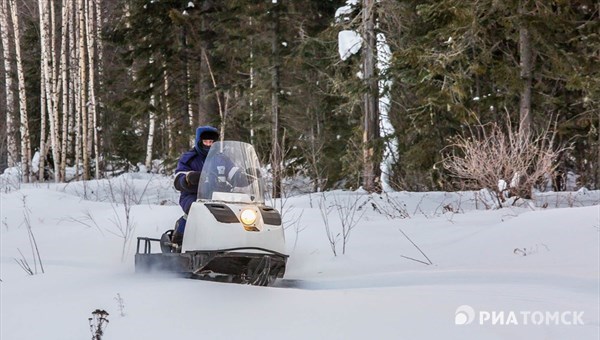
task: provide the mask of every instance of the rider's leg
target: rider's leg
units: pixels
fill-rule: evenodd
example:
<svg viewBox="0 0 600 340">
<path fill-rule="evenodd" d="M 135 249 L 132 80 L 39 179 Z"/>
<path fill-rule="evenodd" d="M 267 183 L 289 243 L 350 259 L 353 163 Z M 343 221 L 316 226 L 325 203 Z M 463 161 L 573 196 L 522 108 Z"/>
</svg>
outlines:
<svg viewBox="0 0 600 340">
<path fill-rule="evenodd" d="M 183 215 L 182 217 L 177 220 L 174 231 L 173 233 L 171 242 L 174 243 L 178 244 L 180 247 L 182 244 L 185 227 L 187 220 L 187 215 Z"/>
</svg>

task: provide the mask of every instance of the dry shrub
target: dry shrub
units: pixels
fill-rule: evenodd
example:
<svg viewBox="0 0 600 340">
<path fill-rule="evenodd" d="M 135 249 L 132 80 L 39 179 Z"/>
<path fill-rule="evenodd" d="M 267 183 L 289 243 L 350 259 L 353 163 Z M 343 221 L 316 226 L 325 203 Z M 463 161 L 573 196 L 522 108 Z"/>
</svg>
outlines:
<svg viewBox="0 0 600 340">
<path fill-rule="evenodd" d="M 498 201 L 499 207 L 501 207 L 507 193 L 512 197 L 521 198 L 530 198 L 532 188 L 536 185 L 543 183 L 546 174 L 552 174 L 557 166 L 555 161 L 564 148 L 553 148 L 553 137 L 548 133 L 548 129 L 536 136 L 526 133 L 514 131 L 509 123 L 507 129 L 503 130 L 497 123 L 478 125 L 470 132 L 471 136 L 457 136 L 451 139 L 451 143 L 446 150 L 450 150 L 444 157 L 442 161 L 443 166 L 454 176 L 480 189 L 484 188 L 490 190 Z M 506 187 L 502 187 L 501 183 L 506 183 Z"/>
</svg>

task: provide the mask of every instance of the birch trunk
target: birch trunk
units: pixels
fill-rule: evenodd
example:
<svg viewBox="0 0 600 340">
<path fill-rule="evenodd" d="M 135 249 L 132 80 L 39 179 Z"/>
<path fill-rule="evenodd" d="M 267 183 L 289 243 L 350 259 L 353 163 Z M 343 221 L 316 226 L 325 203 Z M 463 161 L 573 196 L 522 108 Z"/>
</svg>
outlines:
<svg viewBox="0 0 600 340">
<path fill-rule="evenodd" d="M 183 53 L 183 61 L 185 66 L 186 76 L 185 74 L 186 90 L 186 97 L 187 111 L 188 121 L 191 129 L 193 130 L 194 126 L 194 119 L 192 101 L 192 94 L 191 73 L 190 64 L 188 56 L 187 28 L 184 26 L 182 35 Z M 192 147 L 194 144 L 194 138 L 191 137 L 190 144 Z M 200 101 L 204 100 L 201 93 L 200 97 Z M 202 122 L 202 117 L 199 117 L 201 123 Z M 202 111 L 198 112 L 201 116 Z M 201 70 L 200 74 L 203 75 L 202 70 Z"/>
<path fill-rule="evenodd" d="M 155 119 L 156 121 L 154 109 L 155 103 L 155 97 L 152 93 L 150 101 L 149 124 L 149 129 L 147 143 L 147 148 L 146 155 L 145 164 L 147 171 L 151 171 L 152 166 L 153 142 L 155 129 Z M 153 88 L 153 84 L 151 84 L 150 87 Z"/>
<path fill-rule="evenodd" d="M 46 97 L 45 86 L 42 84 L 40 84 L 40 137 L 39 152 L 39 156 L 38 181 L 44 181 L 44 173 L 46 149 Z"/>
<path fill-rule="evenodd" d="M 54 12 L 48 8 L 48 3 L 44 0 L 39 1 L 40 21 L 41 66 L 41 81 L 44 92 L 45 102 L 41 105 L 45 105 L 49 124 L 50 140 L 48 145 L 44 145 L 43 150 L 40 146 L 40 165 L 47 155 L 47 148 L 51 147 L 52 160 L 55 176 L 55 182 L 59 178 L 56 175 L 58 168 L 58 152 L 57 111 L 57 104 L 55 99 L 56 95 L 54 91 L 53 66 L 53 57 L 54 51 L 52 51 L 52 35 L 50 31 L 51 23 L 51 12 Z M 41 180 L 44 180 L 43 175 L 43 166 L 41 170 Z M 53 0 L 49 6 L 53 7 Z"/>
<path fill-rule="evenodd" d="M 51 99 L 52 103 L 52 117 L 51 119 L 52 125 L 51 129 L 52 133 L 52 154 L 55 182 L 60 182 L 60 155 L 61 151 L 60 134 L 59 135 L 60 130 L 59 97 L 60 81 L 58 77 L 58 69 L 56 41 L 56 27 L 55 0 L 50 0 L 50 19 L 49 17 L 50 28 L 48 32 L 48 38 L 50 42 L 50 51 L 49 55 L 50 69 L 50 86 L 52 93 Z"/>
<path fill-rule="evenodd" d="M 102 0 L 94 0 L 95 8 L 95 37 L 97 61 L 96 66 L 98 87 L 100 95 L 96 96 L 96 105 L 97 109 L 96 112 L 98 125 L 96 127 L 98 135 L 97 140 L 97 145 L 100 150 L 104 144 L 102 131 L 101 127 L 104 126 L 104 106 L 102 96 L 105 92 L 104 85 L 104 73 L 103 42 L 101 34 L 103 21 L 102 8 Z"/>
<path fill-rule="evenodd" d="M 72 75 L 68 78 L 69 84 L 68 82 L 69 91 L 68 96 L 69 108 L 67 146 L 67 157 L 72 160 L 75 158 L 76 151 L 75 147 L 77 136 L 75 128 L 75 117 L 77 114 L 79 101 L 77 98 L 76 94 L 78 86 L 77 81 L 78 77 L 75 76 L 75 72 L 68 72 Z M 75 0 L 69 0 L 69 16 L 68 33 L 69 37 L 68 41 L 69 61 L 69 70 L 78 70 L 77 57 L 77 51 L 75 45 L 77 40 L 75 27 L 76 21 Z M 77 177 L 79 162 L 79 157 L 74 162 Z"/>
<path fill-rule="evenodd" d="M 94 0 L 95 8 L 95 32 L 94 30 L 96 44 L 97 48 L 97 56 L 98 58 L 97 63 L 98 81 L 101 92 L 103 89 L 104 70 L 103 65 L 103 44 L 101 36 L 102 24 L 103 19 L 101 6 L 102 0 Z M 98 106 L 102 107 L 98 97 Z"/>
<path fill-rule="evenodd" d="M 70 0 L 62 0 L 62 17 L 61 40 L 61 58 L 60 62 L 61 80 L 62 104 L 62 129 L 61 148 L 59 172 L 58 174 L 60 183 L 65 181 L 67 150 L 68 121 L 70 114 L 70 110 L 68 94 L 69 90 L 68 84 L 67 55 L 67 48 L 69 36 L 69 32 L 68 26 L 73 24 L 69 22 L 70 4 Z"/>
<path fill-rule="evenodd" d="M 54 178 L 55 182 L 59 182 L 60 162 L 60 155 L 59 120 L 58 102 L 59 83 L 57 75 L 57 67 L 56 56 L 57 56 L 55 35 L 56 29 L 55 0 L 50 0 L 50 8 L 47 22 L 49 26 L 47 33 L 48 45 L 48 73 L 49 77 L 48 82 L 51 95 L 48 97 L 52 106 L 48 108 L 50 121 L 51 141 Z"/>
<path fill-rule="evenodd" d="M 100 158 L 98 146 L 97 119 L 96 105 L 95 90 L 95 29 L 93 7 L 88 1 L 87 3 L 86 10 L 87 32 L 86 37 L 89 74 L 88 80 L 89 100 L 90 130 L 93 139 L 91 143 L 93 147 L 95 158 L 95 178 L 99 180 L 99 160 Z"/>
<path fill-rule="evenodd" d="M 9 34 L 8 29 L 8 9 L 6 1 L 2 0 L 2 4 L 0 8 L 0 28 L 4 63 L 5 77 L 6 105 L 6 132 L 7 154 L 7 163 L 8 167 L 14 167 L 17 162 L 17 156 L 18 152 L 15 131 L 15 111 L 13 87 L 13 80 L 14 74 L 12 69 Z"/>
<path fill-rule="evenodd" d="M 86 34 L 85 15 L 85 9 L 83 0 L 78 0 L 78 49 L 79 71 L 79 109 L 80 119 L 81 139 L 81 146 L 83 169 L 83 179 L 88 181 L 90 172 L 89 170 L 88 121 L 87 98 L 87 79 L 85 43 Z"/>
<path fill-rule="evenodd" d="M 48 105 L 48 85 L 46 81 L 48 78 L 48 67 L 47 35 L 46 33 L 48 28 L 46 19 L 48 15 L 45 4 L 45 0 L 38 0 L 40 28 L 40 45 L 41 49 L 40 64 L 40 135 L 39 158 L 38 181 L 45 181 L 44 174 L 46 151 L 46 118 L 47 110 L 52 104 Z"/>
<path fill-rule="evenodd" d="M 166 122 L 167 136 L 167 146 L 168 150 L 167 154 L 170 155 L 174 154 L 175 149 L 174 148 L 174 139 L 172 129 L 173 131 L 173 120 L 170 106 L 169 89 L 170 84 L 169 81 L 168 73 L 166 69 L 166 65 L 163 65 L 164 69 L 163 73 L 164 83 L 164 95 L 165 109 L 167 118 Z"/>
<path fill-rule="evenodd" d="M 21 154 L 21 169 L 24 183 L 27 183 L 31 181 L 31 144 L 28 124 L 27 101 L 25 84 L 23 68 L 21 56 L 20 39 L 20 29 L 18 11 L 14 0 L 8 0 L 12 18 L 14 39 L 17 70 L 18 88 L 20 119 Z"/>
<path fill-rule="evenodd" d="M 250 56 L 249 54 L 250 62 L 250 70 L 249 74 L 250 76 L 250 92 L 249 94 L 250 98 L 249 103 L 250 137 L 250 142 L 253 146 L 255 143 L 255 129 L 254 118 L 255 114 L 254 110 L 255 96 L 255 81 L 254 58 L 254 46 L 252 38 L 250 40 Z M 250 17 L 249 22 L 250 26 L 253 26 L 253 21 Z"/>
<path fill-rule="evenodd" d="M 189 64 L 186 60 L 186 86 L 187 90 L 186 94 L 187 106 L 187 113 L 191 130 L 194 131 L 194 121 L 192 104 L 191 95 L 192 97 L 191 80 L 191 73 Z M 193 135 L 190 141 L 190 146 L 194 146 L 195 139 Z"/>
<path fill-rule="evenodd" d="M 82 119 L 81 100 L 82 102 L 81 83 L 79 77 L 74 78 L 75 92 L 75 112 L 74 127 L 73 131 L 75 132 L 74 150 L 75 154 L 75 177 L 79 179 L 79 172 L 80 168 L 83 164 L 82 145 L 83 138 L 82 133 Z M 83 177 L 83 170 L 82 175 Z"/>
</svg>

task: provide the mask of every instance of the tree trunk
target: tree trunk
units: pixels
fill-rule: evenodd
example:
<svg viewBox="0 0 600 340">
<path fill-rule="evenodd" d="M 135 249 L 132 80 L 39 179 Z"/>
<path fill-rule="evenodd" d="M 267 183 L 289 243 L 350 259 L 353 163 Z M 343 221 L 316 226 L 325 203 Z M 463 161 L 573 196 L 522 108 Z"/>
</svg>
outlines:
<svg viewBox="0 0 600 340">
<path fill-rule="evenodd" d="M 83 0 L 78 0 L 78 16 L 79 34 L 78 39 L 79 43 L 78 48 L 79 72 L 79 89 L 78 93 L 79 99 L 79 106 L 81 137 L 81 146 L 83 169 L 83 179 L 88 180 L 90 175 L 89 162 L 89 144 L 87 98 L 87 77 L 86 52 L 85 41 L 86 37 L 85 8 Z"/>
<path fill-rule="evenodd" d="M 363 178 L 362 183 L 365 190 L 369 192 L 380 191 L 379 180 L 379 167 L 376 163 L 375 150 L 375 143 L 379 136 L 378 86 L 377 79 L 375 72 L 376 64 L 376 38 L 374 24 L 374 18 L 375 12 L 374 10 L 375 0 L 363 0 L 363 7 L 362 11 L 363 15 L 364 40 L 363 59 L 363 69 L 364 79 L 366 83 L 366 91 L 363 95 L 364 114 L 363 121 Z"/>
<path fill-rule="evenodd" d="M 183 56 L 183 60 L 185 67 L 185 79 L 186 93 L 185 100 L 187 117 L 190 129 L 194 132 L 194 117 L 192 100 L 192 96 L 193 90 L 192 91 L 191 73 L 190 64 L 188 56 L 187 35 L 186 29 L 184 26 L 182 34 Z M 189 143 L 190 147 L 194 146 L 195 139 L 193 134 L 190 135 Z M 200 60 L 201 66 L 203 63 L 203 52 L 201 49 L 201 55 Z M 204 126 L 205 122 L 200 119 L 199 124 Z M 203 99 L 199 96 L 201 101 Z"/>
<path fill-rule="evenodd" d="M 167 155 L 170 156 L 175 154 L 174 138 L 173 133 L 173 119 L 170 104 L 170 90 L 169 88 L 170 84 L 168 74 L 166 67 L 166 64 L 163 64 L 164 93 L 165 112 L 167 117 L 166 121 L 167 139 Z"/>
<path fill-rule="evenodd" d="M 54 116 L 52 112 L 52 91 L 50 87 L 50 47 L 50 43 L 48 35 L 49 27 L 49 13 L 46 0 L 38 1 L 40 29 L 40 46 L 41 50 L 40 63 L 40 69 L 41 73 L 40 78 L 40 137 L 39 160 L 39 173 L 38 177 L 39 181 L 46 181 L 45 174 L 46 158 L 49 145 L 53 146 L 52 144 L 54 140 L 53 122 Z M 49 119 L 50 142 L 47 146 L 46 135 L 46 119 Z"/>
<path fill-rule="evenodd" d="M 11 9 L 15 47 L 16 62 L 17 68 L 18 90 L 20 114 L 21 155 L 21 167 L 23 179 L 25 183 L 31 182 L 31 169 L 30 165 L 31 159 L 31 146 L 28 123 L 27 102 L 26 91 L 22 61 L 21 56 L 19 18 L 16 5 L 13 0 L 8 0 Z"/>
<path fill-rule="evenodd" d="M 209 69 L 210 67 L 210 52 L 206 42 L 202 42 L 201 53 L 206 57 L 201 59 L 200 66 L 198 90 L 199 91 L 198 100 L 198 125 L 204 125 L 211 121 L 210 114 L 218 111 L 218 105 L 216 100 L 217 94 L 211 96 L 212 90 L 214 87 L 212 83 Z"/>
<path fill-rule="evenodd" d="M 280 36 L 279 17 L 279 9 L 280 3 L 278 2 L 273 5 L 272 12 L 273 17 L 272 28 L 272 52 L 271 85 L 271 124 L 272 132 L 271 141 L 272 145 L 271 162 L 271 166 L 273 174 L 273 180 L 272 197 L 277 198 L 281 196 L 281 165 L 282 161 L 281 150 L 281 146 L 279 138 L 279 113 L 280 73 L 279 40 Z"/>
<path fill-rule="evenodd" d="M 218 99 L 217 95 L 212 95 L 213 88 L 215 88 L 210 69 L 212 61 L 210 52 L 213 44 L 212 38 L 200 40 L 200 52 L 204 57 L 200 60 L 198 86 L 198 119 L 197 124 L 204 125 L 211 121 L 210 115 L 218 111 Z M 200 31 L 209 33 L 213 28 L 213 23 L 209 15 L 201 14 Z M 204 13 L 209 13 L 215 10 L 215 1 L 209 0 L 203 2 L 201 10 Z M 206 34 L 207 37 L 212 35 Z"/>
<path fill-rule="evenodd" d="M 181 37 L 183 48 L 183 61 L 185 66 L 186 74 L 186 98 L 185 96 L 187 112 L 188 120 L 190 128 L 193 128 L 194 124 L 194 121 L 192 105 L 192 95 L 191 76 L 191 72 L 189 63 L 187 41 L 187 32 L 186 27 L 183 27 L 182 38 Z M 201 65 L 203 63 L 203 59 L 201 57 L 200 61 Z"/>
<path fill-rule="evenodd" d="M 254 123 L 255 115 L 254 109 L 255 99 L 255 79 L 254 56 L 254 44 L 251 36 L 250 41 L 250 56 L 249 54 L 250 62 L 250 69 L 249 76 L 250 74 L 249 105 L 249 113 L 250 127 L 249 125 L 250 133 L 250 142 L 253 146 L 255 142 L 255 127 Z M 249 21 L 250 26 L 254 25 L 252 19 L 250 16 Z"/>
<path fill-rule="evenodd" d="M 104 57 L 103 53 L 102 26 L 103 17 L 102 12 L 102 0 L 97 0 L 93 2 L 95 5 L 95 35 L 97 62 L 96 60 L 97 80 L 99 93 L 96 97 L 96 106 L 97 124 L 95 128 L 97 134 L 97 139 L 96 144 L 100 152 L 102 152 L 104 144 L 103 129 L 105 116 L 104 104 L 102 94 L 105 94 L 104 79 Z M 103 167 L 104 163 L 102 157 L 100 160 L 99 167 Z"/>
<path fill-rule="evenodd" d="M 65 181 L 67 150 L 68 116 L 70 116 L 69 111 L 69 105 L 68 94 L 69 90 L 68 83 L 67 54 L 68 31 L 68 27 L 71 23 L 69 21 L 70 5 L 69 0 L 63 0 L 62 5 L 62 16 L 61 39 L 61 57 L 60 62 L 61 82 L 62 104 L 62 128 L 61 135 L 62 133 L 59 173 L 58 174 L 60 183 Z"/>
<path fill-rule="evenodd" d="M 524 19 L 526 13 L 525 2 L 527 0 L 521 0 L 519 4 L 519 12 L 521 20 L 519 30 L 519 44 L 520 66 L 520 75 L 522 82 L 522 88 L 520 98 L 519 112 L 520 122 L 519 128 L 522 136 L 527 136 L 531 133 L 532 121 L 531 106 L 532 84 L 533 59 L 530 32 L 528 26 Z"/>
<path fill-rule="evenodd" d="M 61 152 L 60 131 L 59 96 L 60 88 L 60 81 L 58 77 L 58 55 L 56 45 L 56 17 L 55 4 L 56 0 L 50 0 L 50 27 L 48 37 L 50 41 L 50 82 L 52 94 L 52 111 L 53 117 L 51 121 L 53 122 L 52 127 L 53 135 L 52 146 L 52 153 L 55 182 L 60 182 L 60 156 Z"/>
<path fill-rule="evenodd" d="M 596 109 L 598 110 L 598 123 L 596 132 L 597 134 L 597 158 L 595 163 L 596 165 L 596 170 L 595 168 L 596 174 L 595 189 L 598 190 L 600 189 L 600 109 Z"/>
<path fill-rule="evenodd" d="M 69 28 L 69 33 L 70 37 L 69 41 L 70 59 L 71 68 L 74 72 L 73 76 L 69 78 L 72 90 L 69 95 L 71 102 L 71 107 L 73 115 L 70 120 L 71 127 L 70 128 L 71 143 L 70 146 L 72 152 L 75 169 L 75 178 L 80 180 L 80 166 L 82 165 L 81 142 L 82 138 L 81 133 L 81 90 L 79 70 L 80 65 L 79 35 L 79 13 L 77 0 L 72 0 L 72 11 L 70 20 L 73 24 Z"/>
<path fill-rule="evenodd" d="M 8 28 L 8 9 L 6 0 L 3 0 L 0 8 L 0 25 L 3 56 L 4 61 L 5 79 L 6 103 L 6 132 L 7 154 L 7 164 L 9 168 L 14 167 L 17 163 L 17 154 L 18 154 L 16 138 L 15 117 L 15 107 L 13 87 L 13 80 L 14 74 L 12 68 L 12 60 L 10 50 L 10 44 Z"/>
<path fill-rule="evenodd" d="M 152 163 L 153 145 L 155 126 L 155 120 L 156 122 L 155 114 L 152 110 L 149 114 L 149 132 L 147 142 L 147 146 L 145 164 L 146 168 L 149 173 L 152 169 Z M 154 95 L 153 96 L 152 94 L 151 103 L 155 102 Z"/>
<path fill-rule="evenodd" d="M 55 28 L 55 19 L 54 0 L 47 1 L 43 0 L 40 3 L 40 10 L 44 9 L 41 16 L 44 25 L 40 25 L 42 50 L 43 74 L 43 81 L 45 88 L 50 137 L 51 159 L 52 163 L 47 165 L 53 169 L 55 182 L 59 182 L 60 149 L 60 145 L 58 137 L 58 96 L 57 91 L 58 91 L 55 65 L 56 47 L 54 36 Z M 48 154 L 44 151 L 44 155 Z"/>
<path fill-rule="evenodd" d="M 100 156 L 98 146 L 98 136 L 96 104 L 95 83 L 95 42 L 95 30 L 93 6 L 90 2 L 87 2 L 86 11 L 87 32 L 86 33 L 87 52 L 88 60 L 88 86 L 89 96 L 90 138 L 90 142 L 93 146 L 95 165 L 94 178 L 99 179 L 99 173 L 100 169 L 99 162 Z"/>
<path fill-rule="evenodd" d="M 42 84 L 40 84 L 40 133 L 39 156 L 38 181 L 44 181 L 44 172 L 46 152 L 46 97 L 45 86 Z"/>
<path fill-rule="evenodd" d="M 152 168 L 152 164 L 153 144 L 155 129 L 155 123 L 156 119 L 155 114 L 155 95 L 152 93 L 150 101 L 149 124 L 149 129 L 148 134 L 146 154 L 145 165 L 149 173 Z M 151 84 L 150 87 L 153 88 L 153 84 Z"/>
</svg>

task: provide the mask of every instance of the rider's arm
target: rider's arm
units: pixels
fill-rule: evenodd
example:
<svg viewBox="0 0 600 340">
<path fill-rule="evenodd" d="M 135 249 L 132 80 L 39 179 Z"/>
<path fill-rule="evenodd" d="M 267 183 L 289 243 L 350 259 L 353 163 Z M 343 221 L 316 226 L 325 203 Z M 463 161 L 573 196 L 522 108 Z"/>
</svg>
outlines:
<svg viewBox="0 0 600 340">
<path fill-rule="evenodd" d="M 223 157 L 221 162 L 225 169 L 225 173 L 227 181 L 234 187 L 242 187 L 246 186 L 250 183 L 244 170 L 233 163 L 229 158 Z"/>
<path fill-rule="evenodd" d="M 176 190 L 194 193 L 198 191 L 198 183 L 200 176 L 200 171 L 188 171 L 186 172 L 182 172 L 176 173 L 174 183 Z"/>
<path fill-rule="evenodd" d="M 198 183 L 200 175 L 200 171 L 193 168 L 190 164 L 194 163 L 190 161 L 193 154 L 185 153 L 180 159 L 177 166 L 175 176 L 174 183 L 174 187 L 179 191 L 183 192 L 196 193 L 198 189 Z"/>
</svg>

